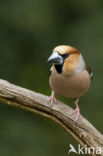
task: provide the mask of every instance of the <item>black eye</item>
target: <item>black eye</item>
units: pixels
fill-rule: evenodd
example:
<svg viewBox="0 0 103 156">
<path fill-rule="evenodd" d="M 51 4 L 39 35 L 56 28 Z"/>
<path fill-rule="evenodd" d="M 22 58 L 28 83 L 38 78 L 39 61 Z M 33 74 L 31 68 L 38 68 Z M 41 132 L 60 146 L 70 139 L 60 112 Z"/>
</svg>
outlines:
<svg viewBox="0 0 103 156">
<path fill-rule="evenodd" d="M 64 59 L 68 58 L 70 54 L 68 53 L 61 55 L 63 58 Z"/>
</svg>

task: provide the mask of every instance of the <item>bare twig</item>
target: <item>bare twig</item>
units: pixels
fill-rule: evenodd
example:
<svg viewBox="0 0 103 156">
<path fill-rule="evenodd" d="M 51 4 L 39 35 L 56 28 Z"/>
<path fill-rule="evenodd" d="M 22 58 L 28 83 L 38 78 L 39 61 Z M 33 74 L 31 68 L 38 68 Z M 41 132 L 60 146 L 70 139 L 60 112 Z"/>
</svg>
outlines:
<svg viewBox="0 0 103 156">
<path fill-rule="evenodd" d="M 103 156 L 103 135 L 98 131 L 96 129 L 91 123 L 82 117 L 76 122 L 74 122 L 75 118 L 73 109 L 59 101 L 57 101 L 55 105 L 52 107 L 49 106 L 49 97 L 39 93 L 34 92 L 12 84 L 4 80 L 0 80 L 0 101 L 1 101 L 9 105 L 16 106 L 17 106 L 23 109 L 27 109 L 29 111 L 37 113 L 50 119 L 57 123 L 65 129 L 69 134 L 73 136 L 75 140 L 76 140 L 83 146 L 87 145 L 89 147 L 101 147 L 102 151 L 101 156 Z"/>
</svg>

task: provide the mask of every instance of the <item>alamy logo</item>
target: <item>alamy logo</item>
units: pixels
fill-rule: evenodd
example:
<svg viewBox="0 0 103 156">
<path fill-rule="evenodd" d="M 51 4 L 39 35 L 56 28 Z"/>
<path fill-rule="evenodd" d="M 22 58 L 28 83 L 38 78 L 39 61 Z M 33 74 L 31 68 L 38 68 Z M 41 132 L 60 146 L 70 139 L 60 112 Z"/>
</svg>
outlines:
<svg viewBox="0 0 103 156">
<path fill-rule="evenodd" d="M 87 145 L 84 146 L 86 147 L 82 147 L 79 143 L 78 146 L 78 147 L 76 150 L 75 148 L 72 144 L 68 145 L 70 146 L 68 153 L 68 154 L 72 153 L 79 154 L 91 154 L 91 151 L 94 156 L 96 154 L 101 155 L 101 147 L 87 147 Z"/>
</svg>

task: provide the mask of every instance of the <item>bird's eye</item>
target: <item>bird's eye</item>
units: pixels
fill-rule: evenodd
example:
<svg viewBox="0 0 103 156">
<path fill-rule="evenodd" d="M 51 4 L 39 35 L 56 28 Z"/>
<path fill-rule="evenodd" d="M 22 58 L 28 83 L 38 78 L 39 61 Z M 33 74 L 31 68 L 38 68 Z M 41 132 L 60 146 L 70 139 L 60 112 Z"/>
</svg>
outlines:
<svg viewBox="0 0 103 156">
<path fill-rule="evenodd" d="M 68 53 L 61 55 L 63 58 L 64 59 L 68 58 L 70 54 Z"/>
</svg>

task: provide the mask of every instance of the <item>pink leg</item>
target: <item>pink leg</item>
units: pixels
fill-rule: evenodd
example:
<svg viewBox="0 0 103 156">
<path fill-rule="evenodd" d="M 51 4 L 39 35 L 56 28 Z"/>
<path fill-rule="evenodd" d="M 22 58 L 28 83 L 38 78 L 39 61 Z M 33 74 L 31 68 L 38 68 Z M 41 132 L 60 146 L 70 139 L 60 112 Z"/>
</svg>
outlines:
<svg viewBox="0 0 103 156">
<path fill-rule="evenodd" d="M 50 106 L 52 107 L 53 106 L 55 101 L 56 101 L 55 96 L 55 92 L 53 90 L 50 97 Z"/>
<path fill-rule="evenodd" d="M 74 102 L 76 106 L 75 112 L 76 114 L 76 116 L 75 123 L 81 115 L 80 112 L 78 104 L 79 99 L 75 99 L 77 100 L 74 100 Z"/>
</svg>

